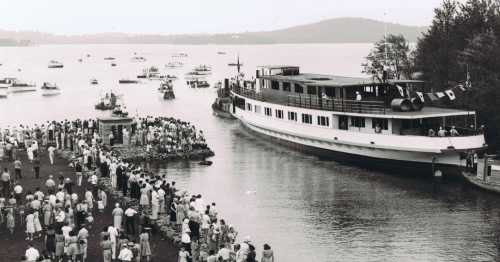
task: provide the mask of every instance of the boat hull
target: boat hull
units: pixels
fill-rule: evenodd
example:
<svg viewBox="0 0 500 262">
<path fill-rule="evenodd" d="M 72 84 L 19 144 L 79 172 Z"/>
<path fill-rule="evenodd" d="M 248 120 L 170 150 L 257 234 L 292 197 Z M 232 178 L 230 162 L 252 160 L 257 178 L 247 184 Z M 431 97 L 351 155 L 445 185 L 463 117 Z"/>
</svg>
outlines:
<svg viewBox="0 0 500 262">
<path fill-rule="evenodd" d="M 500 194 L 500 185 L 496 185 L 489 183 L 488 183 L 477 178 L 476 177 L 473 173 L 467 172 L 462 172 L 462 175 L 465 179 L 467 181 L 473 185 L 483 190 L 498 194 Z"/>
<path fill-rule="evenodd" d="M 247 130 L 251 131 L 251 133 L 270 141 L 298 151 L 317 156 L 326 159 L 357 166 L 372 170 L 379 170 L 400 175 L 435 176 L 435 171 L 439 170 L 444 176 L 459 176 L 463 167 L 453 165 L 428 162 L 417 162 L 409 160 L 404 160 L 404 158 L 413 159 L 410 153 L 400 159 L 383 158 L 353 153 L 337 151 L 323 148 L 321 147 L 298 142 L 288 140 L 275 135 L 271 135 L 263 130 L 243 121 L 241 121 L 243 127 Z M 361 151 L 372 150 L 367 148 L 360 148 Z M 398 154 L 405 154 L 403 151 Z"/>
<path fill-rule="evenodd" d="M 37 90 L 36 86 L 12 86 L 10 87 L 9 88 L 9 93 L 16 93 L 29 92 L 33 92 L 37 91 Z"/>
</svg>

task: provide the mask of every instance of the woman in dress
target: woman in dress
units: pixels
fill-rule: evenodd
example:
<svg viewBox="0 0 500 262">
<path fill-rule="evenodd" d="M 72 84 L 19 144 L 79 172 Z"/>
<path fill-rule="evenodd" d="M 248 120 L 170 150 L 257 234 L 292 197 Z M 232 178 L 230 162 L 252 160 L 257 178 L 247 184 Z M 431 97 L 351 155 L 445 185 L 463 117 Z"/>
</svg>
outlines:
<svg viewBox="0 0 500 262">
<path fill-rule="evenodd" d="M 52 224 L 52 216 L 53 210 L 52 206 L 47 199 L 46 201 L 45 199 L 42 209 L 43 214 L 44 226 L 47 227 Z"/>
<path fill-rule="evenodd" d="M 9 231 L 9 232 L 12 237 L 14 233 L 15 223 L 14 213 L 12 208 L 8 208 L 7 210 L 6 221 L 6 226 Z"/>
<path fill-rule="evenodd" d="M 148 190 L 145 184 L 143 186 L 142 184 L 141 190 L 140 205 L 142 209 L 147 208 L 145 207 L 149 206 Z"/>
<path fill-rule="evenodd" d="M 79 253 L 78 238 L 75 231 L 71 231 L 69 236 L 66 241 L 67 245 L 67 255 L 71 261 L 76 261 L 76 257 L 78 254 Z"/>
<path fill-rule="evenodd" d="M 150 262 L 151 250 L 149 240 L 149 235 L 147 231 L 148 230 L 143 229 L 141 234 L 139 235 L 140 253 L 141 261 L 142 259 L 142 258 L 146 257 L 146 261 Z"/>
<path fill-rule="evenodd" d="M 174 225 L 176 225 L 177 219 L 177 206 L 176 201 L 172 201 L 171 205 L 170 206 L 170 223 Z"/>
<path fill-rule="evenodd" d="M 268 244 L 264 244 L 263 249 L 262 255 L 261 262 L 274 262 L 274 256 L 273 251 L 269 245 Z"/>
<path fill-rule="evenodd" d="M 33 220 L 35 231 L 35 232 L 38 236 L 36 237 L 39 238 L 42 236 L 42 227 L 40 222 L 38 210 L 33 213 Z"/>
<path fill-rule="evenodd" d="M 31 211 L 26 217 L 26 233 L 27 235 L 26 240 L 30 240 L 31 241 L 33 240 L 33 236 L 35 232 L 34 217 L 33 213 Z"/>
<path fill-rule="evenodd" d="M 103 262 L 111 262 L 112 260 L 112 243 L 109 238 L 109 235 L 105 235 L 104 234 L 103 239 L 100 244 L 103 253 Z"/>
<path fill-rule="evenodd" d="M 51 224 L 47 229 L 46 235 L 45 238 L 45 247 L 50 257 L 54 257 L 56 252 L 56 244 L 55 231 L 53 226 Z"/>
<path fill-rule="evenodd" d="M 62 258 L 64 254 L 65 238 L 61 229 L 62 228 L 56 228 L 55 235 L 55 239 L 56 243 L 55 250 L 56 261 L 60 261 Z"/>
</svg>

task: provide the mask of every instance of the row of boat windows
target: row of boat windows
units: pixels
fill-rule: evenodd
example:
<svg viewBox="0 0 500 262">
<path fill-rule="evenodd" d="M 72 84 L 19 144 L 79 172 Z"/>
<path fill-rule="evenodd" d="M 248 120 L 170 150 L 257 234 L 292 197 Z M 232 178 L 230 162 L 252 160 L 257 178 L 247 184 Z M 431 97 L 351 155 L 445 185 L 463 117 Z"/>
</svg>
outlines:
<svg viewBox="0 0 500 262">
<path fill-rule="evenodd" d="M 388 120 L 380 118 L 372 118 L 372 129 L 388 130 Z M 365 117 L 360 117 L 350 116 L 350 126 L 352 127 L 365 128 L 366 126 Z M 320 126 L 330 126 L 330 117 L 326 116 L 317 116 L 316 124 Z M 313 117 L 311 114 L 303 113 L 301 115 L 301 122 L 305 124 L 313 124 Z M 348 116 L 339 116 L 339 129 L 347 129 Z M 246 103 L 246 111 L 253 111 L 256 113 L 261 113 L 261 106 L 257 105 L 252 106 L 250 103 Z M 298 122 L 298 116 L 297 112 L 289 111 L 287 113 L 287 120 Z M 279 119 L 284 119 L 284 111 L 280 109 L 274 109 L 274 116 Z M 272 108 L 264 107 L 264 115 L 271 117 L 273 116 L 273 112 Z"/>
</svg>

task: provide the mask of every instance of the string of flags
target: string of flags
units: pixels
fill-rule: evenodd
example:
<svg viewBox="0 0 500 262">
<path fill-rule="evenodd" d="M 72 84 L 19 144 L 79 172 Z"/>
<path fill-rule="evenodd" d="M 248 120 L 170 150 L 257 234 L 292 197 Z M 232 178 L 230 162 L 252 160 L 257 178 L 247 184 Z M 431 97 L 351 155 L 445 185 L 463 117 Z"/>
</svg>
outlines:
<svg viewBox="0 0 500 262">
<path fill-rule="evenodd" d="M 420 92 L 415 92 L 418 98 L 423 102 L 425 102 L 425 97 L 426 97 L 431 101 L 436 101 L 441 99 L 445 97 L 449 98 L 452 101 L 456 99 L 456 97 L 455 92 L 459 91 L 464 92 L 471 88 L 472 86 L 469 73 L 467 69 L 467 75 L 465 83 L 461 84 L 457 84 L 457 85 L 449 89 L 443 91 L 426 93 Z M 399 85 L 396 85 L 397 88 L 402 98 L 403 97 L 408 97 L 410 93 L 408 89 L 406 89 Z"/>
</svg>

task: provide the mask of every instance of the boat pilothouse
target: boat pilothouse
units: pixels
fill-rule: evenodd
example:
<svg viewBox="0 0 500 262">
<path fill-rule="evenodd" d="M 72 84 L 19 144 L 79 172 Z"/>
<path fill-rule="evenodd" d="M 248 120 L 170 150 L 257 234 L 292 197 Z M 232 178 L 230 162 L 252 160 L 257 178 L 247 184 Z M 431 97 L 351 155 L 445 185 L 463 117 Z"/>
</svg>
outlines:
<svg viewBox="0 0 500 262">
<path fill-rule="evenodd" d="M 476 115 L 474 111 L 445 108 L 437 106 L 417 96 L 410 98 L 417 91 L 425 91 L 425 82 L 413 80 L 399 80 L 380 82 L 371 79 L 315 74 L 301 73 L 298 66 L 261 66 L 256 72 L 256 79 L 249 81 L 241 81 L 237 79 L 231 83 L 231 92 L 233 99 L 232 114 L 251 130 L 275 138 L 280 142 L 321 154 L 331 156 L 335 159 L 391 168 L 398 167 L 426 173 L 446 173 L 455 172 L 466 163 L 466 158 L 486 149 L 484 136 L 476 127 Z"/>
</svg>

